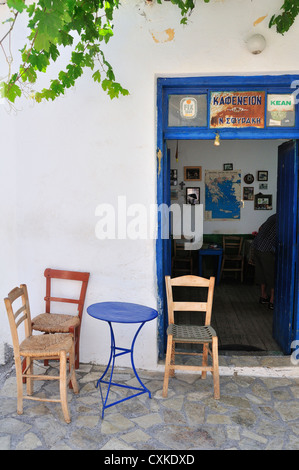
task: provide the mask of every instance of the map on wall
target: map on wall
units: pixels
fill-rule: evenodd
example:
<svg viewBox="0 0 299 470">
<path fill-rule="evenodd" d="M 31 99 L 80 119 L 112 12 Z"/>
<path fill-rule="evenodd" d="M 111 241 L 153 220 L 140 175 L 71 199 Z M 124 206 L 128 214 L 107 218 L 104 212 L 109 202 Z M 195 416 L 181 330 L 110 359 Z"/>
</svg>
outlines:
<svg viewBox="0 0 299 470">
<path fill-rule="evenodd" d="M 236 220 L 240 219 L 241 189 L 241 170 L 229 171 L 205 170 L 205 220 L 229 220 L 233 219 Z"/>
</svg>

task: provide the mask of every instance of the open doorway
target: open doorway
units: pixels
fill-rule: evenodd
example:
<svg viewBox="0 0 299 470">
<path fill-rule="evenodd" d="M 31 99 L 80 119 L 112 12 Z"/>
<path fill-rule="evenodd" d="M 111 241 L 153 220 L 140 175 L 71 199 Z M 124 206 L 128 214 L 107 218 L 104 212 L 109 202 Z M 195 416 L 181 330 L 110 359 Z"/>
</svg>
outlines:
<svg viewBox="0 0 299 470">
<path fill-rule="evenodd" d="M 299 295 L 298 290 L 299 242 L 298 238 L 299 216 L 298 210 L 299 164 L 299 104 L 293 89 L 299 78 L 297 75 L 241 76 L 157 78 L 157 204 L 169 206 L 174 192 L 169 184 L 171 167 L 167 149 L 168 144 L 174 145 L 178 142 L 178 162 L 180 157 L 180 143 L 189 140 L 192 146 L 199 142 L 202 146 L 200 158 L 205 155 L 203 145 L 213 149 L 213 140 L 219 136 L 221 140 L 220 148 L 225 149 L 224 145 L 235 144 L 235 149 L 227 147 L 225 159 L 218 163 L 226 164 L 226 168 L 242 169 L 241 178 L 244 178 L 244 172 L 253 175 L 258 186 L 254 190 L 260 191 L 259 184 L 268 184 L 267 190 L 263 185 L 262 191 L 269 190 L 268 195 L 272 195 L 271 206 L 276 207 L 275 195 L 279 210 L 278 227 L 279 239 L 276 259 L 279 267 L 275 288 L 279 295 L 274 303 L 273 328 L 273 335 L 285 354 L 290 354 L 295 343 L 299 342 Z M 158 211 L 157 229 L 156 256 L 158 319 L 158 344 L 160 357 L 164 358 L 167 323 L 167 308 L 165 286 L 165 275 L 171 274 L 171 244 L 163 235 L 165 224 Z M 269 187 L 269 180 L 257 181 L 257 171 L 267 172 L 265 156 L 264 152 L 268 152 L 272 144 L 271 158 L 278 163 L 277 180 L 278 192 Z M 271 212 L 260 208 L 255 223 L 239 231 L 248 236 L 255 231 Z M 239 160 L 234 161 L 231 157 L 240 158 L 244 150 L 236 145 L 245 144 L 247 157 L 243 168 L 238 167 Z M 210 233 L 206 226 L 204 233 L 218 237 L 226 232 L 231 233 L 224 225 Z M 202 192 L 192 190 L 189 197 L 204 197 L 204 180 L 201 180 L 203 185 Z M 274 114 L 273 106 L 285 106 L 286 102 L 290 108 L 284 108 L 284 113 Z M 250 205 L 248 199 L 244 204 L 243 215 Z M 262 150 L 257 151 L 254 142 L 258 142 Z M 186 184 L 183 180 L 182 195 L 186 190 Z M 241 199 L 243 199 L 243 179 L 241 185 Z M 250 222 L 250 218 L 245 216 L 243 221 Z M 246 190 L 247 197 L 253 190 Z M 249 178 L 246 186 L 250 187 L 251 183 Z M 178 174 L 178 185 L 182 181 Z M 242 301 L 246 295 L 241 295 Z"/>
<path fill-rule="evenodd" d="M 260 288 L 255 282 L 255 268 L 250 247 L 255 234 L 268 217 L 276 212 L 278 146 L 283 140 L 226 140 L 221 142 L 220 146 L 214 146 L 212 140 L 168 140 L 167 145 L 170 170 L 170 189 L 171 201 L 179 204 L 198 203 L 205 205 L 207 177 L 218 175 L 232 175 L 237 174 L 240 181 L 237 187 L 240 204 L 239 212 L 231 218 L 226 216 L 225 212 L 214 217 L 204 211 L 203 232 L 203 243 L 205 248 L 223 247 L 223 235 L 240 236 L 242 239 L 242 247 L 243 265 L 242 272 L 223 272 L 215 288 L 212 320 L 212 324 L 217 332 L 219 340 L 219 351 L 227 353 L 231 351 L 242 353 L 277 354 L 281 353 L 281 348 L 273 338 L 273 310 L 269 309 L 267 304 L 259 304 Z M 199 250 L 176 251 L 176 241 L 172 240 L 172 275 L 199 274 Z M 217 258 L 213 256 L 204 256 L 201 270 L 203 277 L 217 276 Z M 255 197 L 258 193 L 270 197 L 271 205 L 258 206 Z M 190 200 L 190 194 L 195 195 L 197 200 Z M 189 317 L 183 321 L 192 321 Z"/>
</svg>

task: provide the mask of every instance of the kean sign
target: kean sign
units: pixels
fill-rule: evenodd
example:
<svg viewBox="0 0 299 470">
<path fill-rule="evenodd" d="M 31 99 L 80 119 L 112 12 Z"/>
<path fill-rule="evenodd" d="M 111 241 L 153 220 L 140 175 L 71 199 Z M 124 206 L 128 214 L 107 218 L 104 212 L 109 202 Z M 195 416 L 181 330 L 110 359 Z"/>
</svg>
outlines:
<svg viewBox="0 0 299 470">
<path fill-rule="evenodd" d="M 267 117 L 268 119 L 267 124 L 270 126 L 293 126 L 295 121 L 295 117 L 294 96 L 285 94 L 268 94 L 267 99 Z"/>
<path fill-rule="evenodd" d="M 265 109 L 265 91 L 223 92 L 211 92 L 210 111 L 210 128 L 244 128 L 248 127 L 265 128 L 265 123 L 264 115 Z"/>
</svg>

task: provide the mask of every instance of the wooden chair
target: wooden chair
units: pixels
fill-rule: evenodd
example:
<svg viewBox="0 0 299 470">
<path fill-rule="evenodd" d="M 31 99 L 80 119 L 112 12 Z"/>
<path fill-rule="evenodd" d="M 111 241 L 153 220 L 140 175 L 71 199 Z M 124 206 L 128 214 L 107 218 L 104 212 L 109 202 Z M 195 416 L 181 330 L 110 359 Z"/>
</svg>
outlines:
<svg viewBox="0 0 299 470">
<path fill-rule="evenodd" d="M 185 250 L 184 243 L 180 240 L 174 239 L 174 243 L 173 248 L 174 249 L 172 261 L 172 275 L 177 273 L 186 274 L 192 274 L 193 270 L 193 262 L 191 250 Z"/>
<path fill-rule="evenodd" d="M 240 273 L 240 279 L 243 283 L 244 258 L 242 252 L 242 248 L 243 238 L 238 236 L 223 236 L 223 253 L 221 269 L 220 277 L 222 277 L 223 272 L 231 272 Z"/>
<path fill-rule="evenodd" d="M 210 326 L 215 280 L 214 276 L 209 279 L 200 277 L 189 275 L 170 279 L 170 275 L 165 277 L 168 308 L 168 317 L 169 325 L 167 331 L 167 345 L 163 391 L 163 397 L 167 397 L 169 376 L 173 376 L 175 370 L 198 370 L 202 371 L 202 379 L 206 379 L 206 372 L 211 371 L 213 375 L 214 389 L 214 398 L 219 400 L 220 396 L 219 376 L 218 353 L 218 339 L 215 330 Z M 208 292 L 206 298 L 206 302 L 173 301 L 173 287 L 177 286 L 186 287 L 191 287 L 208 288 Z M 192 325 L 179 325 L 175 323 L 174 313 L 179 311 L 200 312 L 205 312 L 205 322 L 204 326 Z M 202 366 L 184 365 L 175 364 L 175 354 L 185 354 L 198 355 L 202 356 Z M 176 351 L 175 347 L 177 343 L 199 344 L 203 345 L 203 353 L 191 352 L 180 352 Z M 212 358 L 212 366 L 208 366 L 208 355 L 210 354 Z"/>
<path fill-rule="evenodd" d="M 78 385 L 76 380 L 74 364 L 74 340 L 72 334 L 63 334 L 41 335 L 32 336 L 31 317 L 27 289 L 26 285 L 22 285 L 13 289 L 4 300 L 9 320 L 13 343 L 17 383 L 17 414 L 23 414 L 23 399 L 61 403 L 64 418 L 67 423 L 71 422 L 67 400 L 67 384 L 71 381 L 75 393 L 79 392 Z M 32 396 L 33 392 L 33 380 L 55 380 L 59 380 L 60 388 L 60 399 L 49 399 Z M 34 375 L 33 370 L 33 360 L 58 359 L 60 362 L 60 372 L 59 376 L 42 375 Z M 21 342 L 19 341 L 18 328 L 24 321 L 25 339 Z M 26 378 L 27 388 L 27 396 L 23 396 L 23 378 Z M 67 357 L 69 358 L 70 368 L 69 376 L 67 378 Z M 22 373 L 22 358 L 26 359 L 26 368 Z M 18 308 L 21 299 L 23 304 Z"/>
<path fill-rule="evenodd" d="M 74 335 L 75 347 L 75 368 L 79 369 L 79 348 L 80 330 L 85 299 L 90 273 L 84 272 L 67 271 L 47 268 L 44 273 L 46 280 L 46 288 L 45 307 L 46 313 L 43 313 L 32 319 L 32 329 L 38 331 L 46 333 L 71 333 Z M 82 282 L 80 292 L 79 298 L 75 299 L 56 297 L 51 296 L 51 284 L 53 279 L 69 280 Z M 78 310 L 77 315 L 69 315 L 56 313 L 54 314 L 50 304 L 53 302 L 60 302 L 78 304 Z"/>
</svg>

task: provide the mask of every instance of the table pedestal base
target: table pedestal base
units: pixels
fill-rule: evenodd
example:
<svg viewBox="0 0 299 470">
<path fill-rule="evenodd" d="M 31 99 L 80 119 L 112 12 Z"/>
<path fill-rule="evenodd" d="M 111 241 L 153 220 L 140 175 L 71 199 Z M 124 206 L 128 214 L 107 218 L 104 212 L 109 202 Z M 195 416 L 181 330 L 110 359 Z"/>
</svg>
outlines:
<svg viewBox="0 0 299 470">
<path fill-rule="evenodd" d="M 139 377 L 135 367 L 133 355 L 135 341 L 141 329 L 145 322 L 142 323 L 138 329 L 135 335 L 130 349 L 116 347 L 115 342 L 115 337 L 112 326 L 111 322 L 108 322 L 110 327 L 111 339 L 111 351 L 109 361 L 107 366 L 104 372 L 97 382 L 96 387 L 100 388 L 102 403 L 102 420 L 104 417 L 104 413 L 105 409 L 145 393 L 149 393 L 149 398 L 151 398 L 151 393 L 144 385 Z M 126 354 L 130 354 L 131 358 L 131 364 L 136 378 L 142 387 L 140 388 L 126 385 L 113 382 L 112 381 L 116 357 Z M 111 386 L 115 386 L 130 389 L 137 392 L 125 398 L 121 399 L 109 404 L 107 404 L 109 394 Z M 108 389 L 104 398 L 102 391 L 101 383 L 108 384 Z M 110 367 L 111 364 L 111 369 L 109 381 L 104 379 Z"/>
</svg>

